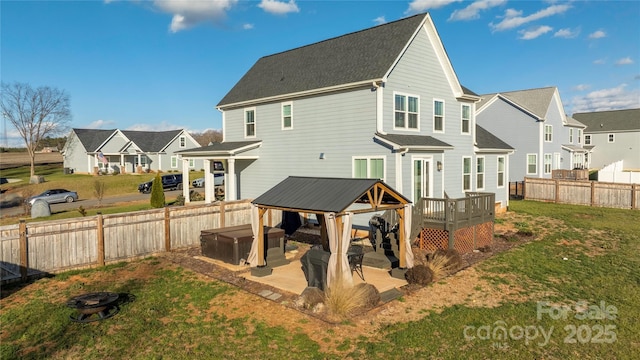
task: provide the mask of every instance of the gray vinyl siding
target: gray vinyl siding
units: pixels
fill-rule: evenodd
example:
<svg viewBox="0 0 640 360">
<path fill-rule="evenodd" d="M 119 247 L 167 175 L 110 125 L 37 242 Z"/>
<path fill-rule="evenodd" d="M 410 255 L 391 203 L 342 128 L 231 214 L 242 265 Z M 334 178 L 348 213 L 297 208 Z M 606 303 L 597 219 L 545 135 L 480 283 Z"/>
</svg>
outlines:
<svg viewBox="0 0 640 360">
<path fill-rule="evenodd" d="M 585 134 L 591 135 L 591 146 L 595 146 L 590 155 L 590 168 L 599 169 L 617 161 L 623 160 L 623 166 L 625 170 L 636 170 L 640 169 L 640 131 L 636 131 L 620 132 L 613 131 L 609 132 L 590 132 Z M 608 140 L 608 134 L 614 134 L 614 142 L 609 144 Z"/>
<path fill-rule="evenodd" d="M 552 158 L 554 153 L 563 153 L 562 144 L 568 144 L 568 130 L 565 129 L 564 122 L 566 115 L 558 110 L 562 105 L 558 103 L 558 99 L 554 96 L 548 109 L 543 126 L 546 125 L 551 125 L 553 128 L 552 142 L 542 142 L 543 146 L 542 155 L 539 155 L 539 173 L 541 172 L 543 178 L 551 178 L 551 174 L 544 174 L 544 154 L 552 154 Z M 571 169 L 571 161 L 564 156 L 562 156 L 562 162 L 556 167 L 559 169 Z M 575 138 L 577 134 L 577 130 L 574 130 L 574 142 L 577 142 Z M 554 167 L 552 164 L 552 170 Z"/>
<path fill-rule="evenodd" d="M 541 124 L 536 119 L 502 100 L 499 99 L 492 104 L 477 115 L 476 120 L 478 124 L 499 138 L 504 140 L 515 149 L 514 154 L 510 156 L 509 167 L 509 176 L 508 181 L 522 181 L 525 176 L 534 177 L 539 177 L 542 171 L 543 161 L 540 157 L 540 128 Z M 537 164 L 537 174 L 533 175 L 527 175 L 527 154 L 534 153 L 538 155 Z"/>
<path fill-rule="evenodd" d="M 75 133 L 76 132 L 72 132 L 65 143 L 65 147 L 63 157 L 63 167 L 73 169 L 74 173 L 88 172 L 87 165 L 87 159 L 86 150 L 81 142 Z"/>
</svg>

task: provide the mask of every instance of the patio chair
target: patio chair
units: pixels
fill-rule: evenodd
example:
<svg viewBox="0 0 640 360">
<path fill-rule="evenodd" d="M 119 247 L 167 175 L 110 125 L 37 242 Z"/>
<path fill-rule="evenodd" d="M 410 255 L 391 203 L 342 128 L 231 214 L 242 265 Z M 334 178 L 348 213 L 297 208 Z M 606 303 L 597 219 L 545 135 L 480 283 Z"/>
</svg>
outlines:
<svg viewBox="0 0 640 360">
<path fill-rule="evenodd" d="M 349 263 L 352 273 L 356 272 L 360 277 L 363 281 L 365 281 L 363 273 L 362 265 L 364 254 L 363 247 L 358 245 L 353 245 L 349 247 L 347 254 Z"/>
</svg>

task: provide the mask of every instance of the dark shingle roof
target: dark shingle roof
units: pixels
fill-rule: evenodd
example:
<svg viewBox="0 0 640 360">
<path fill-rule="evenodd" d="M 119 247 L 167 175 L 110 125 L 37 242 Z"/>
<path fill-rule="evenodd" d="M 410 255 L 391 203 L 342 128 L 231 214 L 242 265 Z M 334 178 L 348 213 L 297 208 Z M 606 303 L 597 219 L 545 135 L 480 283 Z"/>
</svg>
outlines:
<svg viewBox="0 0 640 360">
<path fill-rule="evenodd" d="M 403 19 L 283 52 L 260 58 L 253 66 L 224 97 L 217 105 L 222 106 L 240 102 L 352 83 L 380 79 L 384 76 L 425 18 L 427 14 L 420 14 Z"/>
<path fill-rule="evenodd" d="M 113 129 L 111 130 L 91 129 L 84 129 L 74 128 L 73 130 L 85 148 L 86 152 L 94 152 L 99 149 L 97 148 L 101 145 L 117 130 Z"/>
<path fill-rule="evenodd" d="M 390 134 L 383 134 L 377 133 L 376 136 L 390 143 L 395 144 L 401 147 L 412 147 L 435 148 L 453 148 L 453 146 L 449 144 L 439 140 L 431 136 L 421 135 L 412 135 Z"/>
<path fill-rule="evenodd" d="M 515 149 L 485 129 L 478 125 L 476 125 L 476 144 L 478 148 L 483 149 L 497 149 L 512 150 Z"/>
<path fill-rule="evenodd" d="M 207 146 L 178 151 L 176 153 L 192 155 L 203 153 L 212 154 L 226 154 L 235 153 L 239 151 L 244 148 L 249 147 L 252 145 L 256 145 L 261 143 L 261 140 L 256 140 L 254 141 L 243 141 L 231 142 L 213 143 Z"/>
<path fill-rule="evenodd" d="M 168 145 L 170 141 L 176 137 L 182 130 L 174 130 L 157 132 L 145 131 L 139 131 L 123 130 L 122 132 L 127 138 L 138 146 L 142 152 L 158 152 Z"/>
<path fill-rule="evenodd" d="M 290 176 L 254 200 L 253 203 L 259 205 L 320 212 L 332 212 L 339 213 L 344 211 L 356 202 L 366 201 L 366 192 L 382 180 L 375 179 L 333 178 L 300 177 Z M 399 204 L 398 198 L 403 199 L 407 202 L 411 202 L 398 193 L 388 194 L 383 199 L 384 204 Z"/>
<path fill-rule="evenodd" d="M 587 126 L 584 132 L 598 132 L 640 130 L 640 108 L 636 109 L 632 109 L 605 111 L 586 113 L 574 113 L 572 117 Z"/>
</svg>

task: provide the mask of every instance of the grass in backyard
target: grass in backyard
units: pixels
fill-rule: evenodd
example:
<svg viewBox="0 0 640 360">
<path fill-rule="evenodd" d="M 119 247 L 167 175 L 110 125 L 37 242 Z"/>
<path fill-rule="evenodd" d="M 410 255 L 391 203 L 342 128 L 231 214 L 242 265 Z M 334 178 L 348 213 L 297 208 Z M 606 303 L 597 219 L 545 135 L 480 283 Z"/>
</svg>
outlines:
<svg viewBox="0 0 640 360">
<path fill-rule="evenodd" d="M 494 308 L 478 308 L 459 305 L 448 307 L 440 314 L 432 313 L 419 321 L 389 325 L 376 340 L 360 341 L 350 356 L 377 359 L 397 358 L 400 353 L 413 358 L 459 358 L 461 354 L 470 359 L 552 358 L 556 359 L 577 358 L 635 358 L 640 351 L 637 335 L 640 331 L 640 271 L 640 211 L 609 209 L 520 201 L 511 203 L 510 210 L 530 216 L 527 224 L 520 224 L 520 228 L 529 229 L 544 236 L 521 247 L 497 255 L 487 260 L 478 267 L 499 283 L 505 274 L 511 274 L 532 298 L 527 301 L 506 303 Z M 616 309 L 618 315 L 601 318 L 595 308 Z M 560 313 L 561 306 L 570 310 Z M 549 226 L 560 221 L 562 226 Z M 549 295 L 536 297 L 541 292 Z"/>
<path fill-rule="evenodd" d="M 48 279 L 41 279 L 31 286 L 38 289 L 33 291 L 18 291 L 3 300 L 6 304 L 0 316 L 0 356 L 3 360 L 14 359 L 100 359 L 109 358 L 132 359 L 158 359 L 166 357 L 176 359 L 245 359 L 258 357 L 268 359 L 324 357 L 318 354 L 318 346 L 303 334 L 287 332 L 283 328 L 271 327 L 248 318 L 229 319 L 211 304 L 216 298 L 233 293 L 236 289 L 219 282 L 201 279 L 196 274 L 176 267 L 166 266 L 152 258 L 137 262 L 112 265 L 97 270 L 75 271 Z M 94 291 L 107 291 L 130 295 L 133 300 L 121 306 L 120 312 L 108 320 L 84 324 L 72 322 L 68 318 L 76 312 L 66 306 L 66 298 Z"/>
</svg>

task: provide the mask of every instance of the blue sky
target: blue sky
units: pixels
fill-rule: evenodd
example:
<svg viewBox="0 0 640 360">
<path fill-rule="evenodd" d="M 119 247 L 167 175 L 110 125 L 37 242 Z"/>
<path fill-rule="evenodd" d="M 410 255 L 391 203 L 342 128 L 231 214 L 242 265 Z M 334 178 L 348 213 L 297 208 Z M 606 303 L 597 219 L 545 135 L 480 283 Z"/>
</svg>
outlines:
<svg viewBox="0 0 640 360">
<path fill-rule="evenodd" d="M 221 128 L 221 113 L 214 107 L 255 62 L 261 57 L 363 29 L 418 13 L 429 11 L 461 83 L 479 94 L 554 86 L 558 87 L 566 113 L 640 107 L 640 1 L 521 1 L 493 0 L 465 1 L 441 0 L 391 1 L 339 1 L 273 0 L 251 1 L 222 0 L 208 1 L 169 0 L 157 1 L 2 1 L 1 6 L 0 76 L 3 82 L 25 82 L 35 87 L 45 85 L 65 90 L 71 97 L 72 127 L 85 128 L 144 130 L 164 130 L 182 128 L 195 132 Z M 9 146 L 21 145 L 10 123 L 7 130 Z"/>
</svg>

